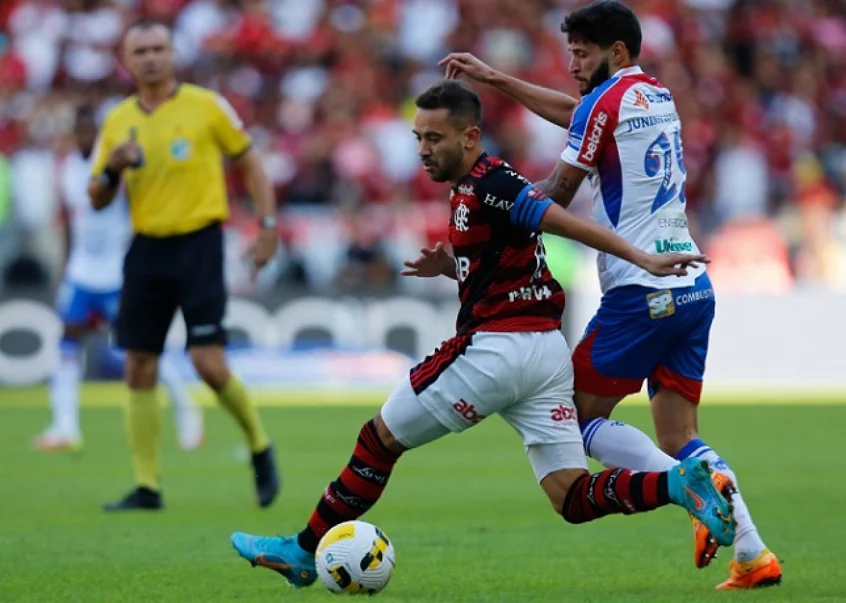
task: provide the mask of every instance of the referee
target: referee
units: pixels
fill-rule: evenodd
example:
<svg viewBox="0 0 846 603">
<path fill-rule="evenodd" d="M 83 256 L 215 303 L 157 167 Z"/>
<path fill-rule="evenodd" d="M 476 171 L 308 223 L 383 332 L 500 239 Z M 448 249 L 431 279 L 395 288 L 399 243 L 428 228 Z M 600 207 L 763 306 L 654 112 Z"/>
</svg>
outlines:
<svg viewBox="0 0 846 603">
<path fill-rule="evenodd" d="M 125 379 L 130 391 L 126 418 L 136 486 L 125 498 L 104 506 L 104 510 L 162 509 L 158 454 L 161 427 L 160 406 L 156 394 L 158 360 L 177 308 L 181 310 L 187 327 L 187 346 L 199 376 L 213 389 L 218 400 L 241 427 L 251 450 L 258 504 L 263 507 L 272 504 L 280 487 L 272 448 L 259 417 L 242 383 L 229 370 L 224 351 L 227 336 L 222 323 L 227 297 L 224 283 L 222 223 L 229 219 L 223 161 L 226 156 L 243 170 L 246 183 L 260 217 L 261 231 L 252 248 L 254 267 L 259 270 L 277 252 L 275 199 L 260 158 L 235 111 L 221 96 L 209 90 L 175 80 L 171 30 L 159 21 L 143 19 L 129 26 L 123 41 L 123 59 L 137 86 L 137 93 L 121 102 L 107 115 L 95 149 L 89 192 L 95 210 L 107 207 L 122 184 L 129 199 L 134 237 L 124 262 L 124 282 L 116 328 L 118 345 L 127 350 Z"/>
</svg>

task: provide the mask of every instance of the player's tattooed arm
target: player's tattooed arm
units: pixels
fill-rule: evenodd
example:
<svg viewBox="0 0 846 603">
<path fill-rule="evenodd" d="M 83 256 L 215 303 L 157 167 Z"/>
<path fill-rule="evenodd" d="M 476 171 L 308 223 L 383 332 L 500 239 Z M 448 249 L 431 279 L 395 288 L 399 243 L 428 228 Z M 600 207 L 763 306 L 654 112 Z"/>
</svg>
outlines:
<svg viewBox="0 0 846 603">
<path fill-rule="evenodd" d="M 559 91 L 543 87 L 508 75 L 495 69 L 470 53 L 459 52 L 449 54 L 438 63 L 446 69 L 446 78 L 456 79 L 462 76 L 474 81 L 489 85 L 515 100 L 540 117 L 564 128 L 569 128 L 573 112 L 579 103 L 577 99 Z"/>
<path fill-rule="evenodd" d="M 585 170 L 569 164 L 559 159 L 553 171 L 547 179 L 535 183 L 535 187 L 539 189 L 559 205 L 565 208 L 569 207 L 582 182 L 587 174 Z"/>
<path fill-rule="evenodd" d="M 539 227 L 541 231 L 577 241 L 598 251 L 613 255 L 639 267 L 656 276 L 686 276 L 688 267 L 695 268 L 701 263 L 707 263 L 711 260 L 703 254 L 681 254 L 677 253 L 657 254 L 649 254 L 639 249 L 612 231 L 589 219 L 579 217 L 547 200 L 545 210 L 539 221 Z"/>
</svg>

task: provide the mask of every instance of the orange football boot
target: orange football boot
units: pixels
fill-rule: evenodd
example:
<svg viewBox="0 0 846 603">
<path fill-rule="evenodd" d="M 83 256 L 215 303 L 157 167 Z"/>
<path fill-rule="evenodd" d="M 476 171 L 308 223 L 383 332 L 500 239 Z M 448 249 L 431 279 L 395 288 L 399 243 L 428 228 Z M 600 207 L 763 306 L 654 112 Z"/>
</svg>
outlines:
<svg viewBox="0 0 846 603">
<path fill-rule="evenodd" d="M 728 580 L 718 585 L 715 589 L 722 590 L 751 589 L 779 585 L 782 579 L 782 570 L 779 561 L 776 556 L 766 548 L 760 555 L 751 561 L 745 562 L 731 561 L 729 565 L 731 574 Z"/>
<path fill-rule="evenodd" d="M 694 561 L 697 568 L 705 568 L 717 555 L 718 544 L 705 525 L 703 524 L 692 515 L 689 515 L 693 525 L 694 535 Z M 712 473 L 712 481 L 719 492 L 731 503 L 731 496 L 735 490 L 734 485 L 730 478 L 724 474 L 716 471 Z"/>
</svg>

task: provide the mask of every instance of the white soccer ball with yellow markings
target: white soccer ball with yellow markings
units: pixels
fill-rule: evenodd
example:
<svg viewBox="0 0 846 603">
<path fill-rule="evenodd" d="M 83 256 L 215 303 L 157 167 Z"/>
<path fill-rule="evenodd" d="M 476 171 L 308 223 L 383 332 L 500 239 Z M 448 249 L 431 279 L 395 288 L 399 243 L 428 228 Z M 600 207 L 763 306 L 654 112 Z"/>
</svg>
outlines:
<svg viewBox="0 0 846 603">
<path fill-rule="evenodd" d="M 324 585 L 334 593 L 363 594 L 371 595 L 382 591 L 391 579 L 395 563 L 395 552 L 393 546 L 385 534 L 374 525 L 361 521 L 348 521 L 334 527 L 325 534 L 319 543 L 316 552 L 316 566 L 318 575 Z"/>
</svg>

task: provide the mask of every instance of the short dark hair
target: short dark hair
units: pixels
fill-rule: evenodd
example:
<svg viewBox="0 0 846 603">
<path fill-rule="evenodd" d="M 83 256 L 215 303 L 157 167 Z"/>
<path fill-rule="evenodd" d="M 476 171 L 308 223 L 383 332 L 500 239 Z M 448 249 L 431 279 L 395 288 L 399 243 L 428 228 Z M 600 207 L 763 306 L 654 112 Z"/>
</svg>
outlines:
<svg viewBox="0 0 846 603">
<path fill-rule="evenodd" d="M 82 122 L 87 121 L 96 122 L 96 112 L 93 106 L 86 104 L 81 104 L 76 107 L 75 114 L 75 122 Z"/>
<path fill-rule="evenodd" d="M 454 121 L 460 122 L 462 126 L 471 125 L 482 126 L 482 105 L 478 95 L 465 83 L 457 80 L 444 80 L 430 87 L 417 97 L 415 103 L 418 108 L 428 110 L 447 109 L 449 118 Z"/>
<path fill-rule="evenodd" d="M 561 31 L 568 35 L 569 42 L 581 42 L 594 43 L 604 49 L 611 47 L 617 41 L 623 42 L 632 58 L 636 58 L 640 55 L 642 39 L 642 31 L 636 15 L 631 9 L 616 0 L 598 0 L 569 14 L 561 25 Z"/>
<path fill-rule="evenodd" d="M 142 17 L 130 23 L 124 31 L 124 39 L 132 30 L 146 30 L 161 26 L 165 28 L 168 32 L 169 37 L 172 37 L 172 30 L 170 25 L 163 20 L 151 17 Z"/>
</svg>

